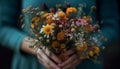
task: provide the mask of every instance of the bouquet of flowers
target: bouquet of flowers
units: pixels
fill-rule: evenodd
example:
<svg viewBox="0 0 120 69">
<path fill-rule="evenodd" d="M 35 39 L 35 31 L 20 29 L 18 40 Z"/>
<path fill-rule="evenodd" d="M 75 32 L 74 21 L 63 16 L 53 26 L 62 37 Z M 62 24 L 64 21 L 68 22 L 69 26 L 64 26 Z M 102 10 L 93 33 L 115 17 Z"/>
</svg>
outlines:
<svg viewBox="0 0 120 69">
<path fill-rule="evenodd" d="M 31 46 L 30 47 L 34 49 L 37 49 L 41 47 L 41 46 L 46 48 L 57 55 L 64 61 L 67 56 L 63 55 L 62 54 L 68 50 L 70 49 L 74 49 L 77 52 L 80 59 L 86 58 L 90 59 L 92 58 L 96 58 L 99 54 L 101 49 L 99 45 L 99 42 L 103 39 L 99 39 L 104 36 L 100 36 L 100 38 L 96 38 L 96 33 L 99 34 L 97 33 L 101 34 L 100 27 L 97 22 L 93 21 L 92 17 L 91 16 L 87 14 L 83 11 L 84 5 L 80 4 L 78 8 L 70 6 L 70 3 L 68 3 L 64 5 L 58 4 L 57 4 L 55 8 L 50 8 L 48 11 L 46 4 L 43 5 L 42 8 L 34 8 L 31 6 L 26 9 L 23 9 L 24 14 L 29 15 L 30 17 L 30 30 L 32 35 L 31 37 L 35 39 L 34 41 L 35 43 Z M 93 12 L 97 9 L 96 8 L 95 6 L 92 6 L 90 12 L 91 13 L 95 13 Z"/>
</svg>

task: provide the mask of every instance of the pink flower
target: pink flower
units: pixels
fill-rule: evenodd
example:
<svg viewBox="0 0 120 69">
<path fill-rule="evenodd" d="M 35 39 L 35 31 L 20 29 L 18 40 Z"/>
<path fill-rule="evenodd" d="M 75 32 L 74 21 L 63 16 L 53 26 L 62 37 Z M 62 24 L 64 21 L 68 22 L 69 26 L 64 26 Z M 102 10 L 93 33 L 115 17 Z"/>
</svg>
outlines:
<svg viewBox="0 0 120 69">
<path fill-rule="evenodd" d="M 88 23 L 87 24 L 86 20 L 79 18 L 74 18 L 76 19 L 71 19 L 71 21 L 70 22 L 75 24 L 75 25 L 79 27 L 79 26 L 83 25 L 87 25 Z"/>
</svg>

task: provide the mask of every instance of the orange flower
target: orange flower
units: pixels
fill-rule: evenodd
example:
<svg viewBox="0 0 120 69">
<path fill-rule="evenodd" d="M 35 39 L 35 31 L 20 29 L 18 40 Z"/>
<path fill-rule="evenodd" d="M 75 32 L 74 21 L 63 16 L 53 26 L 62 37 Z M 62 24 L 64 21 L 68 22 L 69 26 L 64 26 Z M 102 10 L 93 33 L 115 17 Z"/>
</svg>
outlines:
<svg viewBox="0 0 120 69">
<path fill-rule="evenodd" d="M 66 48 L 65 44 L 62 44 L 60 45 L 61 49 L 65 49 Z"/>
<path fill-rule="evenodd" d="M 98 55 L 100 51 L 100 50 L 98 46 L 93 46 L 93 50 L 94 54 Z"/>
<path fill-rule="evenodd" d="M 63 40 L 65 37 L 65 33 L 62 31 L 63 32 L 59 32 L 57 35 L 57 40 Z"/>
<path fill-rule="evenodd" d="M 32 20 L 31 28 L 35 28 L 35 26 L 37 26 L 40 21 L 40 18 L 36 16 L 37 17 L 33 17 Z"/>
<path fill-rule="evenodd" d="M 94 53 L 95 52 L 91 51 L 87 54 L 91 57 L 93 57 Z"/>
<path fill-rule="evenodd" d="M 44 15 L 43 13 L 42 19 L 46 19 L 51 18 L 53 14 L 51 13 L 45 13 Z"/>
<path fill-rule="evenodd" d="M 54 48 L 58 46 L 59 46 L 59 45 L 58 41 L 53 41 L 52 44 L 53 49 Z"/>
<path fill-rule="evenodd" d="M 81 52 L 86 50 L 87 48 L 87 43 L 84 43 L 83 46 L 78 45 L 77 48 L 77 50 Z"/>
<path fill-rule="evenodd" d="M 55 21 L 51 19 L 47 19 L 47 22 L 48 24 L 55 23 Z"/>
<path fill-rule="evenodd" d="M 32 19 L 32 23 L 39 23 L 40 22 L 40 18 L 38 17 L 33 17 Z"/>
<path fill-rule="evenodd" d="M 71 8 L 67 8 L 66 13 L 66 14 L 75 13 L 77 12 L 77 9 L 73 7 L 69 7 Z"/>
<path fill-rule="evenodd" d="M 92 32 L 91 26 L 86 26 L 85 29 L 85 33 L 88 34 L 91 30 Z"/>
<path fill-rule="evenodd" d="M 56 14 L 58 14 L 58 18 L 65 18 L 66 16 L 64 12 L 62 11 L 60 11 Z"/>
</svg>

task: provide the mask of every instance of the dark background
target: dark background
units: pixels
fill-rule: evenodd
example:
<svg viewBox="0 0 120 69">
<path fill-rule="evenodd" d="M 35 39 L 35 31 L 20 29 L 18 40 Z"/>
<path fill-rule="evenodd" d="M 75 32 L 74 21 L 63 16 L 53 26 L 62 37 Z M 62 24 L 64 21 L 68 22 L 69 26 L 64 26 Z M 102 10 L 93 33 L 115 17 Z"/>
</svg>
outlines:
<svg viewBox="0 0 120 69">
<path fill-rule="evenodd" d="M 117 40 L 115 44 L 114 42 L 113 46 L 112 44 L 109 49 L 105 51 L 104 57 L 105 63 L 105 67 L 104 65 L 105 69 L 120 69 L 120 49 L 119 45 L 120 47 L 119 41 L 120 43 L 120 38 L 119 36 L 118 41 Z M 10 50 L 1 46 L 0 47 L 0 69 L 10 69 L 12 57 L 13 56 L 13 52 Z M 120 1 L 118 0 L 119 6 L 119 13 L 120 11 Z M 119 25 L 120 27 L 120 23 L 119 21 Z M 120 19 L 119 20 L 120 22 Z"/>
</svg>

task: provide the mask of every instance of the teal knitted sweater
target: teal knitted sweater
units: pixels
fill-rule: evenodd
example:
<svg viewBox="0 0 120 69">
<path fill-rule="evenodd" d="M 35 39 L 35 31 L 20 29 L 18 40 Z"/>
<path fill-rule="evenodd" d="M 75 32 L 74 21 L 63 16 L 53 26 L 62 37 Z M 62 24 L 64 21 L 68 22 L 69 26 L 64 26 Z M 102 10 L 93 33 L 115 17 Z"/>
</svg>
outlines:
<svg viewBox="0 0 120 69">
<path fill-rule="evenodd" d="M 9 0 L 11 1 L 4 0 L 0 0 L 0 44 L 1 44 L 6 47 L 13 50 L 14 52 L 14 54 L 12 62 L 12 69 L 45 69 L 45 67 L 41 64 L 38 61 L 36 57 L 36 56 L 31 55 L 23 53 L 20 52 L 20 48 L 22 40 L 28 35 L 27 30 L 30 29 L 26 26 L 22 31 L 18 25 L 17 19 L 21 8 L 20 8 L 20 1 L 18 0 Z M 108 40 L 107 44 L 108 43 L 112 42 L 113 40 L 117 38 L 118 34 L 118 11 L 117 4 L 116 0 L 66 0 L 66 1 L 71 3 L 72 6 L 78 7 L 78 4 L 81 3 L 85 3 L 86 5 L 86 10 L 85 8 L 86 13 L 90 10 L 90 6 L 94 5 L 98 6 L 98 10 L 97 15 L 95 14 L 94 16 L 98 18 L 98 19 L 103 21 L 103 24 L 101 25 L 101 29 L 103 33 Z M 41 7 L 44 3 L 49 7 L 47 8 L 53 7 L 57 4 L 63 4 L 64 2 L 64 0 L 24 0 L 21 2 L 22 4 L 22 8 L 26 8 L 31 5 L 34 7 Z M 95 63 L 89 60 L 83 60 L 77 67 L 77 69 L 103 69 L 103 63 L 99 64 L 95 64 Z M 29 27 L 29 22 L 28 18 L 30 17 L 26 16 L 24 16 L 26 17 L 25 21 L 26 25 L 28 25 Z M 101 61 L 103 61 L 102 58 Z"/>
</svg>

